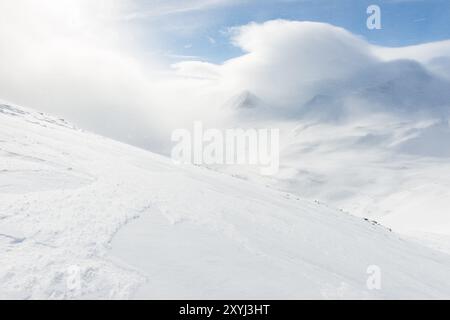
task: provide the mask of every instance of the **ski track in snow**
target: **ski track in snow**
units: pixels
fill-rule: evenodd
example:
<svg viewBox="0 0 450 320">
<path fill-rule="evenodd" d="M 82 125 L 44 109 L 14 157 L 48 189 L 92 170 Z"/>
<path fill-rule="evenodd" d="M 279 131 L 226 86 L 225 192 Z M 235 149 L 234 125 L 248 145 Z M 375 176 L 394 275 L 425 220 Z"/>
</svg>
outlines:
<svg viewBox="0 0 450 320">
<path fill-rule="evenodd" d="M 320 204 L 197 167 L 176 167 L 170 160 L 136 148 L 82 131 L 61 120 L 22 108 L 0 104 L 0 298 L 41 299 L 99 299 L 132 298 L 139 292 L 148 298 L 220 298 L 237 296 L 244 298 L 450 298 L 450 257 L 401 238 L 387 229 Z M 132 223 L 140 223 L 151 233 L 162 235 L 150 238 L 156 251 L 138 252 L 148 269 L 111 253 L 111 244 L 117 234 L 122 248 L 133 248 Z M 374 264 L 381 267 L 383 290 L 370 292 L 366 287 L 367 267 Z M 67 290 L 68 270 L 72 265 L 80 268 L 82 284 L 81 292 Z M 197 259 L 176 261 L 187 252 L 206 252 Z M 175 242 L 183 240 L 170 230 L 179 230 L 188 237 L 184 248 Z M 217 269 L 217 261 L 230 267 Z M 164 269 L 172 269 L 171 273 L 157 273 Z M 144 242 L 142 248 L 150 248 Z"/>
</svg>

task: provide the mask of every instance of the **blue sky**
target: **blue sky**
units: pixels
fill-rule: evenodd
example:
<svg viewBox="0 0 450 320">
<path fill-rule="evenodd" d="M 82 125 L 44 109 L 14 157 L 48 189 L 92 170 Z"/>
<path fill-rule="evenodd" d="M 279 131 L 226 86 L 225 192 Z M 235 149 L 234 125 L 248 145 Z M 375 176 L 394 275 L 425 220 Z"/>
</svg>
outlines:
<svg viewBox="0 0 450 320">
<path fill-rule="evenodd" d="M 450 39 L 450 1 L 446 0 L 306 0 L 263 0 L 223 1 L 217 0 L 215 5 L 207 5 L 195 7 L 149 17 L 141 17 L 134 22 L 145 28 L 153 29 L 157 28 L 160 35 L 160 45 L 173 59 L 198 58 L 216 63 L 238 55 L 241 51 L 231 45 L 226 31 L 229 27 L 243 25 L 253 21 L 261 22 L 273 19 L 304 20 L 325 22 L 340 26 L 366 38 L 369 42 L 386 46 L 403 46 L 441 40 Z M 382 11 L 382 30 L 368 30 L 366 26 L 366 8 L 372 4 L 379 5 Z M 150 2 L 147 7 L 152 7 L 155 2 Z"/>
</svg>

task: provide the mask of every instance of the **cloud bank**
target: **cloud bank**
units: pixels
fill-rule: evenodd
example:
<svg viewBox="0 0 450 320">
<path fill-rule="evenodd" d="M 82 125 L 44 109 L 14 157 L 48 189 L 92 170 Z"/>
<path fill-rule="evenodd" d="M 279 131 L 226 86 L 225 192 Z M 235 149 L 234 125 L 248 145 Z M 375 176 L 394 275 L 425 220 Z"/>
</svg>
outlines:
<svg viewBox="0 0 450 320">
<path fill-rule="evenodd" d="M 449 41 L 402 48 L 389 48 L 377 47 L 341 28 L 322 23 L 277 20 L 259 24 L 254 23 L 231 30 L 233 43 L 244 51 L 243 55 L 219 65 L 208 64 L 193 61 L 176 64 L 175 68 L 186 77 L 189 73 L 192 77 L 213 79 L 219 87 L 231 94 L 246 90 L 257 96 L 272 108 L 273 113 L 300 117 L 312 114 L 334 119 L 340 118 L 344 115 L 364 114 L 370 112 L 416 113 L 443 116 L 448 115 L 450 104 L 448 73 L 444 67 L 449 65 L 450 49 Z"/>
<path fill-rule="evenodd" d="M 126 38 L 131 32 L 114 21 L 125 9 L 124 1 L 52 0 L 35 1 L 31 0 L 1 1 L 0 10 L 3 14 L 0 23 L 0 94 L 2 98 L 34 108 L 64 116 L 87 128 L 109 135 L 125 139 L 129 136 L 145 135 L 143 128 L 149 125 L 141 120 L 147 114 L 146 107 L 154 105 L 148 92 L 152 91 L 151 78 L 147 76 L 145 70 L 155 70 L 157 63 L 137 59 L 132 42 Z M 132 132 L 138 127 L 142 128 L 139 132 Z"/>
<path fill-rule="evenodd" d="M 384 111 L 439 110 L 446 110 L 450 101 L 447 79 L 450 54 L 450 42 L 443 42 L 412 48 L 382 48 L 373 46 L 363 39 L 341 28 L 321 23 L 275 20 L 260 24 L 253 23 L 230 29 L 230 41 L 242 50 L 242 55 L 221 64 L 214 64 L 202 61 L 185 61 L 170 66 L 162 56 L 158 56 L 158 38 L 156 32 L 146 31 L 144 40 L 139 29 L 121 19 L 134 10 L 136 4 L 128 1 L 50 0 L 1 1 L 0 11 L 5 13 L 0 21 L 0 98 L 30 107 L 62 116 L 84 128 L 121 140 L 161 152 L 167 152 L 171 129 L 190 126 L 195 119 L 219 124 L 229 111 L 226 104 L 243 93 L 252 100 L 252 106 L 261 101 L 265 108 L 257 110 L 271 116 L 302 117 L 318 113 L 335 119 L 348 112 Z"/>
</svg>

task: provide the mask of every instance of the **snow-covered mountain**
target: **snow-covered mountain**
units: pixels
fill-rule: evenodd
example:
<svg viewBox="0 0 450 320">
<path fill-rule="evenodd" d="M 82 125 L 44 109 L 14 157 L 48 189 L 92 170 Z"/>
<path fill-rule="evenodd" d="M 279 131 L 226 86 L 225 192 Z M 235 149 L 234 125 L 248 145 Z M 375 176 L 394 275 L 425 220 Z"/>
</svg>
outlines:
<svg viewBox="0 0 450 320">
<path fill-rule="evenodd" d="M 304 85 L 292 90 L 298 92 L 296 99 L 283 101 L 268 102 L 247 90 L 231 98 L 228 104 L 241 117 L 250 115 L 273 119 L 280 118 L 286 120 L 317 120 L 331 122 L 339 122 L 351 119 L 365 118 L 373 114 L 388 113 L 409 119 L 414 118 L 433 117 L 448 118 L 450 114 L 450 81 L 431 71 L 420 63 L 410 60 L 397 60 L 385 62 L 377 62 L 342 79 L 336 80 L 330 80 L 309 84 L 306 91 Z"/>
<path fill-rule="evenodd" d="M 281 129 L 281 170 L 276 176 L 262 177 L 248 168 L 238 167 L 216 167 L 221 171 L 311 199 L 317 199 L 358 216 L 376 219 L 394 230 L 425 241 L 432 238 L 431 245 L 447 250 L 450 246 L 450 160 L 450 80 L 426 61 L 407 59 L 399 56 L 395 59 L 377 60 L 338 80 L 325 80 L 310 84 L 304 93 L 299 86 L 299 95 L 303 98 L 287 104 L 275 102 L 267 105 L 266 109 L 236 110 L 229 125 L 245 127 L 268 127 Z M 249 116 L 250 111 L 258 116 Z M 436 239 L 441 239 L 439 246 Z"/>
<path fill-rule="evenodd" d="M 450 216 L 448 212 L 450 205 L 450 125 L 448 120 L 443 117 L 409 117 L 399 116 L 394 113 L 368 113 L 366 117 L 355 118 L 350 121 L 331 122 L 314 119 L 299 119 L 258 122 L 241 121 L 241 127 L 252 127 L 260 125 L 281 129 L 281 145 L 280 170 L 275 176 L 261 177 L 255 168 L 232 166 L 227 167 L 219 166 L 214 169 L 284 191 L 299 195 L 308 199 L 319 200 L 357 216 L 374 219 L 403 234 L 424 240 L 433 239 L 432 245 L 450 252 Z M 441 239 L 439 245 L 436 239 Z"/>
<path fill-rule="evenodd" d="M 251 109 L 258 108 L 262 105 L 262 101 L 255 95 L 249 91 L 246 90 L 242 92 L 231 98 L 226 104 L 226 106 L 232 109 Z"/>
<path fill-rule="evenodd" d="M 207 298 L 450 298 L 450 256 L 409 241 L 379 224 L 350 215 L 322 204 L 199 167 L 182 167 L 174 165 L 169 159 L 77 129 L 63 120 L 11 105 L 1 104 L 0 113 L 0 298 Z M 381 290 L 371 290 L 366 286 L 371 265 L 381 270 Z M 73 268 L 79 271 L 81 285 L 78 291 L 73 289 Z M 324 185 L 318 177 L 318 188 Z"/>
</svg>

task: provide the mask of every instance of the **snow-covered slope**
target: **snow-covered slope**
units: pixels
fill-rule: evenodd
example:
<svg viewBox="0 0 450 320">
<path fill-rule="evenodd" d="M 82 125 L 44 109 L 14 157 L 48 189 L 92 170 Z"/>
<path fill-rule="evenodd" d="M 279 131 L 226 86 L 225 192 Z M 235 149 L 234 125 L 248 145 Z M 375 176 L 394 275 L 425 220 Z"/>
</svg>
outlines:
<svg viewBox="0 0 450 320">
<path fill-rule="evenodd" d="M 0 105 L 0 298 L 238 298 L 450 298 L 450 257 L 401 238 L 382 226 L 298 197 L 202 168 L 175 166 L 170 160 L 145 151 L 76 129 L 64 121 L 22 108 Z M 369 290 L 366 285 L 368 266 L 377 265 L 381 271 L 381 290 Z M 81 291 L 73 290 L 71 272 L 74 267 L 81 272 Z"/>
<path fill-rule="evenodd" d="M 285 121 L 242 123 L 243 127 L 260 125 L 267 127 L 281 128 L 281 146 L 280 169 L 277 175 L 262 178 L 257 171 L 247 167 L 215 167 L 220 171 L 263 184 L 313 200 L 318 200 L 355 215 L 376 220 L 398 232 L 416 238 L 424 238 L 426 243 L 435 243 L 439 237 L 443 242 L 437 247 L 444 248 L 450 247 L 450 159 L 450 122 L 444 118 L 422 117 L 401 117 L 388 113 L 378 114 L 370 113 L 365 117 L 355 118 L 350 121 L 327 122 L 308 119 Z"/>
</svg>

